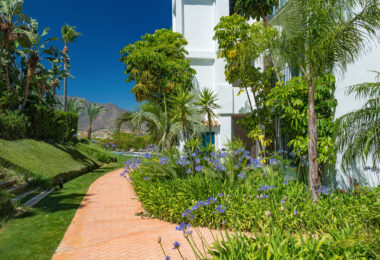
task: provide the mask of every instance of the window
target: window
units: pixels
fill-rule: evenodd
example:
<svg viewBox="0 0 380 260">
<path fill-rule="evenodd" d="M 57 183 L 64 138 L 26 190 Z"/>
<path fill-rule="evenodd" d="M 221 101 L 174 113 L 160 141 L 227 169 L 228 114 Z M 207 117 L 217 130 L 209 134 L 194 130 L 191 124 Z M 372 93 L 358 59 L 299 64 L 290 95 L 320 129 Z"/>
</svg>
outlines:
<svg viewBox="0 0 380 260">
<path fill-rule="evenodd" d="M 230 14 L 231 16 L 234 12 L 234 8 L 236 1 L 237 0 L 230 0 L 230 4 L 229 8 Z"/>
</svg>

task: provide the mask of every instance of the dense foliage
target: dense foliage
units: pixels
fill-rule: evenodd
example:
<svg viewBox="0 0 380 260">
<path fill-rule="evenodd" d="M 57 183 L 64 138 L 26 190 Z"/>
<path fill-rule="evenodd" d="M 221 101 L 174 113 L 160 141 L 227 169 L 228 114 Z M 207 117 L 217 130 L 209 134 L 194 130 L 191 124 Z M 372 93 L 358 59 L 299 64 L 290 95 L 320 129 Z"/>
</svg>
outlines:
<svg viewBox="0 0 380 260">
<path fill-rule="evenodd" d="M 334 190 L 330 187 L 322 186 L 317 190 L 321 198 L 318 203 L 314 203 L 309 195 L 307 186 L 295 178 L 295 170 L 287 165 L 285 160 L 281 161 L 279 156 L 266 161 L 258 161 L 250 157 L 248 152 L 240 148 L 239 149 L 218 153 L 199 151 L 180 154 L 176 151 L 161 153 L 154 149 L 143 157 L 128 161 L 125 168 L 140 200 L 149 215 L 175 223 L 189 223 L 193 226 L 204 226 L 212 228 L 226 228 L 245 232 L 230 240 L 220 241 L 213 253 L 217 256 L 224 253 L 224 260 L 237 252 L 242 256 L 259 256 L 264 252 L 256 251 L 257 247 L 261 247 L 265 253 L 269 252 L 279 257 L 281 252 L 288 256 L 321 256 L 322 249 L 326 250 L 325 256 L 333 255 L 375 258 L 379 255 L 379 196 L 380 192 L 379 188 L 368 189 L 352 186 L 350 191 Z M 258 238 L 247 243 L 246 249 L 241 245 L 251 231 Z M 274 248 L 279 252 L 273 252 L 269 247 L 278 242 L 282 242 Z M 262 236 L 261 233 L 268 233 L 270 237 Z M 311 252 L 304 252 L 308 247 Z M 347 243 L 351 247 L 348 251 Z"/>
<path fill-rule="evenodd" d="M 48 38 L 49 28 L 41 29 L 37 20 L 30 17 L 23 13 L 23 0 L 1 0 L 0 5 L 0 105 L 1 112 L 0 119 L 1 137 L 6 139 L 33 138 L 62 142 L 70 140 L 76 132 L 78 118 L 70 114 L 65 114 L 55 110 L 59 107 L 59 102 L 56 97 L 56 90 L 60 88 L 61 79 L 71 76 L 63 67 L 69 67 L 67 52 L 59 50 L 51 43 L 59 38 L 54 37 Z"/>
<path fill-rule="evenodd" d="M 27 113 L 29 117 L 30 122 L 30 126 L 28 129 L 28 137 L 37 139 L 42 140 L 48 140 L 56 142 L 66 142 L 72 140 L 76 134 L 78 129 L 78 122 L 79 118 L 77 114 L 73 113 L 69 113 L 58 110 L 54 110 L 41 105 L 36 105 L 28 108 Z"/>
<path fill-rule="evenodd" d="M 268 96 L 266 104 L 272 112 L 274 116 L 278 116 L 281 120 L 281 133 L 288 141 L 288 148 L 294 156 L 294 162 L 302 168 L 307 169 L 308 141 L 307 127 L 308 123 L 308 86 L 306 81 L 301 77 L 295 77 L 285 84 L 279 82 L 276 87 L 272 88 Z M 335 163 L 335 128 L 334 121 L 335 109 L 337 105 L 337 101 L 334 96 L 335 88 L 335 79 L 333 75 L 326 74 L 325 76 L 318 79 L 315 88 L 315 107 L 317 118 L 318 144 L 317 148 L 318 154 L 318 163 L 322 166 Z"/>
<path fill-rule="evenodd" d="M 184 58 L 187 53 L 185 49 L 187 42 L 180 33 L 176 33 L 167 29 L 156 30 L 154 34 L 146 34 L 140 38 L 143 40 L 128 45 L 121 50 L 121 60 L 125 67 L 125 73 L 127 76 L 126 82 L 136 81 L 136 85 L 132 88 L 132 92 L 138 101 L 147 101 L 162 105 L 165 96 L 170 94 L 175 89 L 180 88 L 190 90 L 192 87 L 192 79 L 196 71 L 190 67 L 190 62 Z"/>
<path fill-rule="evenodd" d="M 4 111 L 0 110 L 0 138 L 12 140 L 10 139 L 16 139 L 25 138 L 27 133 L 27 129 L 29 125 L 29 121 L 27 117 L 23 114 L 22 114 L 17 111 Z"/>
</svg>

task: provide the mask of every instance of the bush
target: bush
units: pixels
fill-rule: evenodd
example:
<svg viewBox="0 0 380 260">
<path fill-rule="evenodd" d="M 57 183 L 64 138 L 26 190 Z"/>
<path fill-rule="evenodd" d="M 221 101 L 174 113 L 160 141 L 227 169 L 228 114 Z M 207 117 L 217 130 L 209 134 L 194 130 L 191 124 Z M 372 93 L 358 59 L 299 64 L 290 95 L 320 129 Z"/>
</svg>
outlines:
<svg viewBox="0 0 380 260">
<path fill-rule="evenodd" d="M 76 144 L 76 148 L 80 151 L 86 154 L 95 160 L 103 163 L 107 163 L 116 162 L 117 160 L 116 156 L 114 155 L 110 152 L 101 148 L 100 148 L 93 144 L 85 144 L 80 142 Z"/>
<path fill-rule="evenodd" d="M 78 115 L 74 113 L 67 113 L 59 110 L 55 110 L 39 105 L 34 105 L 29 108 L 27 112 L 30 118 L 31 124 L 28 134 L 30 138 L 42 140 L 49 140 L 61 143 L 66 142 L 72 140 L 74 136 L 77 132 L 78 126 Z"/>
<path fill-rule="evenodd" d="M 29 124 L 28 119 L 25 115 L 21 114 L 17 111 L 8 111 L 10 110 L 2 111 L 0 109 L 0 138 L 11 140 L 24 138 L 26 137 L 27 129 Z"/>
<path fill-rule="evenodd" d="M 103 147 L 107 147 L 112 148 L 112 145 L 114 145 L 114 148 L 121 150 L 130 151 L 128 150 L 132 149 L 136 150 L 143 149 L 146 147 L 151 143 L 152 139 L 151 137 L 147 135 L 141 136 L 137 136 L 132 134 L 126 133 L 120 133 L 118 134 L 114 134 L 112 138 L 102 139 L 96 139 L 98 142 L 99 140 L 98 145 Z"/>
</svg>

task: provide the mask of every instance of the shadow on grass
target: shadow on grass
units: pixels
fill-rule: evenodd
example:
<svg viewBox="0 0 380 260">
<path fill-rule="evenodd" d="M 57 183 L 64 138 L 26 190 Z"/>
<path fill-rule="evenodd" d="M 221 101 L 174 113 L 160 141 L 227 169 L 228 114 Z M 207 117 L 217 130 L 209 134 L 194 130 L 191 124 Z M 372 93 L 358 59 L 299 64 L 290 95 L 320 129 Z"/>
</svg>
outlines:
<svg viewBox="0 0 380 260">
<path fill-rule="evenodd" d="M 106 174 L 116 169 L 110 166 L 98 169 L 86 174 L 94 177 L 88 176 L 91 179 L 83 179 L 83 180 L 76 178 L 65 184 L 64 188 L 58 190 L 54 192 L 35 206 L 33 210 L 28 211 L 18 216 L 14 217 L 16 219 L 24 219 L 33 216 L 42 212 L 49 213 L 62 212 L 71 210 L 75 210 L 86 207 L 89 198 L 95 194 L 87 194 L 88 189 L 96 180 L 103 175 L 93 176 L 102 173 Z M 83 192 L 75 192 L 78 189 L 84 189 L 86 190 Z M 83 185 L 86 187 L 74 187 L 77 185 Z M 65 188 L 65 186 L 71 185 L 76 185 Z M 72 190 L 73 192 L 71 193 L 67 190 Z M 76 183 L 69 183 L 74 182 Z"/>
<path fill-rule="evenodd" d="M 90 166 L 94 164 L 96 164 L 96 162 L 82 154 L 82 153 L 75 148 L 71 146 L 62 145 L 53 143 L 51 143 L 52 146 L 63 151 L 71 156 L 73 160 L 80 162 L 86 165 L 86 166 Z"/>
</svg>

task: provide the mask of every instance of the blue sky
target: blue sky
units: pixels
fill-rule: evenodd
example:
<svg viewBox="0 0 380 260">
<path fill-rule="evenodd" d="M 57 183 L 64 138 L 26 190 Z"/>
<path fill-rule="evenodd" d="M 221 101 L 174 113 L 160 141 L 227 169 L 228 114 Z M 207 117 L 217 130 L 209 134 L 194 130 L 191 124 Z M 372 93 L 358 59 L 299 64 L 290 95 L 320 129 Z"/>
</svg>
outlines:
<svg viewBox="0 0 380 260">
<path fill-rule="evenodd" d="M 136 100 L 131 93 L 132 83 L 126 83 L 122 64 L 119 60 L 121 48 L 140 39 L 145 33 L 152 33 L 157 29 L 171 27 L 171 0 L 146 0 L 142 1 L 126 0 L 25 0 L 24 7 L 24 12 L 39 21 L 41 30 L 46 27 L 52 28 L 48 36 L 60 36 L 60 27 L 66 23 L 76 26 L 83 35 L 73 44 L 69 46 L 72 68 L 71 73 L 76 77 L 68 81 L 68 96 L 79 96 L 95 102 L 104 103 L 111 102 L 125 109 L 133 109 L 136 105 Z M 59 41 L 54 44 L 63 49 L 63 44 Z"/>
</svg>

